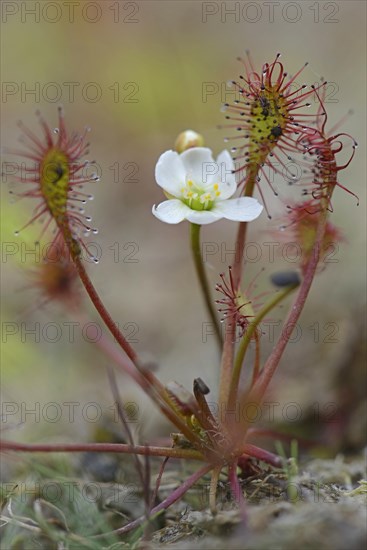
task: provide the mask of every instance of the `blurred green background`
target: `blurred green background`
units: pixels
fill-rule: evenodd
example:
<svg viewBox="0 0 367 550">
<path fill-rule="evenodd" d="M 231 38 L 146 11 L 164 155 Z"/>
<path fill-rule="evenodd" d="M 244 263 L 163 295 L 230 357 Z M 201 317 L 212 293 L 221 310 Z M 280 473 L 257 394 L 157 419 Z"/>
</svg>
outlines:
<svg viewBox="0 0 367 550">
<path fill-rule="evenodd" d="M 91 278 L 114 318 L 123 327 L 134 322 L 137 351 L 147 360 L 157 364 L 162 381 L 175 379 L 191 388 L 192 379 L 199 375 L 212 387 L 214 400 L 218 375 L 218 361 L 214 339 L 202 340 L 202 323 L 207 320 L 197 287 L 188 242 L 188 225 L 167 226 L 151 216 L 151 206 L 164 198 L 153 177 L 158 155 L 172 147 L 177 134 L 188 127 L 200 132 L 216 154 L 222 151 L 225 132 L 217 129 L 224 117 L 220 112 L 221 104 L 232 97 L 225 83 L 244 72 L 236 58 L 250 48 L 256 67 L 273 60 L 278 51 L 288 72 L 293 75 L 307 60 L 311 63 L 299 80 L 310 83 L 326 78 L 332 85 L 327 106 L 331 123 L 339 120 L 350 109 L 355 110 L 342 127 L 360 143 L 354 162 L 341 176 L 341 182 L 360 196 L 361 207 L 357 208 L 354 198 L 339 189 L 335 193 L 333 221 L 345 231 L 346 241 L 316 282 L 300 325 L 302 336 L 297 344 L 291 345 L 273 387 L 273 399 L 301 402 L 336 402 L 339 396 L 332 387 L 339 360 L 351 345 L 351 336 L 361 339 L 359 315 L 365 301 L 365 149 L 366 121 L 365 98 L 365 3 L 360 1 L 314 2 L 228 2 L 155 1 L 105 2 L 61 2 L 58 9 L 52 2 L 3 2 L 2 63 L 2 143 L 15 148 L 19 134 L 16 123 L 19 119 L 40 136 L 35 110 L 39 108 L 52 127 L 57 126 L 57 105 L 64 105 L 68 129 L 79 131 L 90 125 L 91 159 L 97 161 L 102 181 L 87 186 L 96 199 L 86 207 L 100 233 L 90 238 L 102 254 L 100 264 L 88 266 Z M 19 413 L 7 416 L 6 436 L 24 439 L 80 437 L 89 440 L 95 424 L 80 412 L 88 402 L 99 403 L 105 417 L 113 403 L 104 369 L 110 362 L 84 336 L 79 326 L 71 343 L 66 324 L 73 318 L 58 305 L 38 308 L 36 291 L 21 289 L 30 283 L 25 272 L 32 260 L 19 253 L 2 259 L 2 321 L 17 324 L 18 334 L 3 336 L 2 397 L 5 402 L 24 404 L 30 409 L 40 402 L 39 422 L 31 415 L 21 418 Z M 213 287 L 233 256 L 224 252 L 231 249 L 236 226 L 223 220 L 202 230 L 204 242 L 217 244 L 220 250 L 208 260 L 208 271 Z M 8 184 L 2 181 L 3 243 L 19 243 L 37 237 L 37 228 L 27 230 L 15 239 L 13 232 L 29 219 L 33 205 L 32 200 L 9 205 Z M 158 418 L 151 405 L 127 379 L 118 378 L 124 399 L 139 402 L 139 418 L 144 417 L 145 434 L 151 435 Z M 268 274 L 280 267 L 293 267 L 279 258 L 269 265 L 265 246 L 260 261 L 249 261 L 247 283 L 264 265 L 267 272 L 258 279 L 259 287 L 266 288 Z M 250 241 L 260 243 L 278 240 L 266 232 L 268 224 L 265 216 L 250 228 Z M 41 410 L 49 401 L 62 404 L 62 418 L 53 424 Z M 268 206 L 275 218 L 285 211 L 281 202 L 266 191 Z M 62 327 L 59 341 L 52 343 L 53 333 L 42 338 L 42 329 L 50 322 Z M 78 402 L 75 423 L 68 420 L 64 402 Z M 24 332 L 39 323 L 41 334 L 40 341 Z M 323 342 L 331 332 L 326 323 L 336 323 L 338 331 L 331 342 Z M 86 296 L 83 303 L 92 320 L 100 322 Z M 284 197 L 288 191 L 281 180 L 278 185 Z M 266 338 L 263 354 L 272 347 Z M 317 341 L 314 324 L 320 332 Z M 25 424 L 15 429 L 21 419 Z"/>
</svg>

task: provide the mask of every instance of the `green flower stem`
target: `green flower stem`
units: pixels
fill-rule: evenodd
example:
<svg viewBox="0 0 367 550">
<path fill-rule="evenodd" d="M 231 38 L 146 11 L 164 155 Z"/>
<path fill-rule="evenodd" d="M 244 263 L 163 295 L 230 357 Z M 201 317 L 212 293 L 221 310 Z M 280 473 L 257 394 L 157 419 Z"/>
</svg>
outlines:
<svg viewBox="0 0 367 550">
<path fill-rule="evenodd" d="M 253 385 L 257 378 L 259 374 L 260 366 L 260 337 L 257 331 L 256 330 L 254 335 L 255 341 L 255 360 L 253 370 L 251 386 L 253 386 Z"/>
<path fill-rule="evenodd" d="M 234 404 L 236 399 L 241 370 L 244 359 L 248 346 L 260 323 L 267 314 L 290 294 L 299 284 L 289 285 L 283 292 L 278 292 L 262 309 L 256 316 L 247 329 L 240 343 L 238 351 L 236 356 L 231 380 L 228 404 Z"/>
<path fill-rule="evenodd" d="M 200 225 L 190 223 L 190 231 L 191 245 L 196 271 L 209 315 L 213 323 L 215 333 L 220 349 L 222 349 L 222 340 L 221 327 L 218 321 L 218 318 L 213 303 L 203 262 L 201 253 L 200 238 L 200 231 L 201 227 Z"/>
</svg>

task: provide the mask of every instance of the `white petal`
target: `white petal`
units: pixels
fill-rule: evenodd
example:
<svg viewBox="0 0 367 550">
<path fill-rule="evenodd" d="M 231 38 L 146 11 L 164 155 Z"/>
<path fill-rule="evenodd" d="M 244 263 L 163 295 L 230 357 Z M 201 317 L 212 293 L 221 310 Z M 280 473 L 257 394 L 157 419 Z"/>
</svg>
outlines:
<svg viewBox="0 0 367 550">
<path fill-rule="evenodd" d="M 261 214 L 263 207 L 256 199 L 248 197 L 242 197 L 238 198 L 222 201 L 217 201 L 211 212 L 219 214 L 228 220 L 237 221 L 251 221 L 257 218 Z"/>
<path fill-rule="evenodd" d="M 228 181 L 228 182 L 221 183 L 223 182 L 218 182 L 219 187 L 218 190 L 220 191 L 220 195 L 217 200 L 220 201 L 226 200 L 231 197 L 233 196 L 236 191 L 237 187 L 237 185 L 235 181 L 232 182 Z"/>
<path fill-rule="evenodd" d="M 177 152 L 170 150 L 162 154 L 158 160 L 155 169 L 155 177 L 157 184 L 170 194 L 176 197 L 181 196 L 181 190 L 185 183 L 185 178 L 186 174 L 184 166 L 180 156 Z"/>
<path fill-rule="evenodd" d="M 155 208 L 155 204 L 152 209 L 152 213 L 159 219 L 164 222 L 171 224 L 176 224 L 181 222 L 188 217 L 187 216 L 191 211 L 191 209 L 181 201 L 177 199 L 173 199 L 171 200 L 165 201 L 160 204 Z"/>
<path fill-rule="evenodd" d="M 185 218 L 192 223 L 200 225 L 204 225 L 212 223 L 222 218 L 223 217 L 220 213 L 216 213 L 212 211 L 196 211 L 190 209 L 190 213 Z"/>
<path fill-rule="evenodd" d="M 217 157 L 218 173 L 219 177 L 212 183 L 218 183 L 219 185 L 220 196 L 217 200 L 223 200 L 227 199 L 233 195 L 237 189 L 236 178 L 234 172 L 235 166 L 232 158 L 227 150 L 223 150 Z"/>
<path fill-rule="evenodd" d="M 235 164 L 230 154 L 227 150 L 223 150 L 217 157 L 217 162 L 221 167 L 221 182 L 230 182 L 232 183 L 236 181 L 234 172 Z"/>
<path fill-rule="evenodd" d="M 209 177 L 214 173 L 218 174 L 218 167 L 214 160 L 210 149 L 201 147 L 194 147 L 196 148 L 191 148 L 183 152 L 180 156 L 186 171 L 186 177 L 198 185 L 205 187 L 209 181 Z"/>
</svg>

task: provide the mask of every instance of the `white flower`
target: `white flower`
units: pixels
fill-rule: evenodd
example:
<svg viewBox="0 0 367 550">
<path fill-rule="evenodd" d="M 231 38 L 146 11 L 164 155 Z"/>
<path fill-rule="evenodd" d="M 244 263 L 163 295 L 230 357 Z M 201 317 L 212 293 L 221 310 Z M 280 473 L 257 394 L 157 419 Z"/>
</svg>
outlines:
<svg viewBox="0 0 367 550">
<path fill-rule="evenodd" d="M 162 154 L 157 163 L 155 171 L 155 177 L 159 186 L 163 188 L 169 200 L 163 202 L 157 206 L 153 206 L 152 212 L 159 220 L 172 224 L 176 224 L 186 220 L 199 225 L 208 224 L 223 218 L 230 220 L 246 222 L 256 219 L 264 208 L 256 199 L 247 197 L 231 198 L 234 194 L 237 187 L 235 179 L 233 160 L 227 150 L 219 154 L 218 158 L 214 162 L 211 150 L 203 147 L 193 147 L 180 154 L 171 150 Z"/>
</svg>

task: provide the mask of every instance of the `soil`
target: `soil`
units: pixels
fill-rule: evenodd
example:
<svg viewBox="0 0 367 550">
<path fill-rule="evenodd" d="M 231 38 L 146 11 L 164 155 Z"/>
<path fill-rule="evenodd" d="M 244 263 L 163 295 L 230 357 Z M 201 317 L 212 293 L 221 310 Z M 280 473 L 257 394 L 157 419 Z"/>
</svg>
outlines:
<svg viewBox="0 0 367 550">
<path fill-rule="evenodd" d="M 78 468 L 86 464 L 85 458 L 74 458 L 74 464 L 49 462 L 38 468 L 39 479 L 35 481 L 35 470 L 30 477 L 28 467 L 22 472 L 27 484 L 27 499 L 15 488 L 3 497 L 2 526 L 2 549 L 25 549 L 42 548 L 63 550 L 69 548 L 143 549 L 247 550 L 346 550 L 362 550 L 365 546 L 367 526 L 367 483 L 365 455 L 349 458 L 340 455 L 333 459 L 309 459 L 283 471 L 262 467 L 253 475 L 240 481 L 246 500 L 245 510 L 240 510 L 232 498 L 225 474 L 220 478 L 217 496 L 217 511 L 213 515 L 208 506 L 208 493 L 209 479 L 203 479 L 186 494 L 185 498 L 173 505 L 163 514 L 153 519 L 150 527 L 123 537 L 108 535 L 102 539 L 94 538 L 96 534 L 110 532 L 144 513 L 144 500 L 138 482 L 134 480 L 132 464 L 127 461 L 122 464 L 119 474 L 126 477 L 123 483 L 108 481 L 91 482 L 91 470 L 86 470 L 80 477 L 70 478 L 71 471 L 78 472 Z M 177 463 L 166 468 L 160 487 L 159 499 L 166 498 L 190 473 L 177 468 Z M 105 471 L 104 465 L 95 463 L 94 478 L 98 477 L 98 467 Z M 70 483 L 79 489 L 70 500 Z M 58 469 L 58 480 L 47 477 Z M 69 487 L 69 498 L 66 498 L 66 479 Z M 64 470 L 66 477 L 62 478 L 60 470 Z M 152 472 L 152 486 L 156 479 Z M 34 491 L 30 490 L 32 480 Z"/>
</svg>

